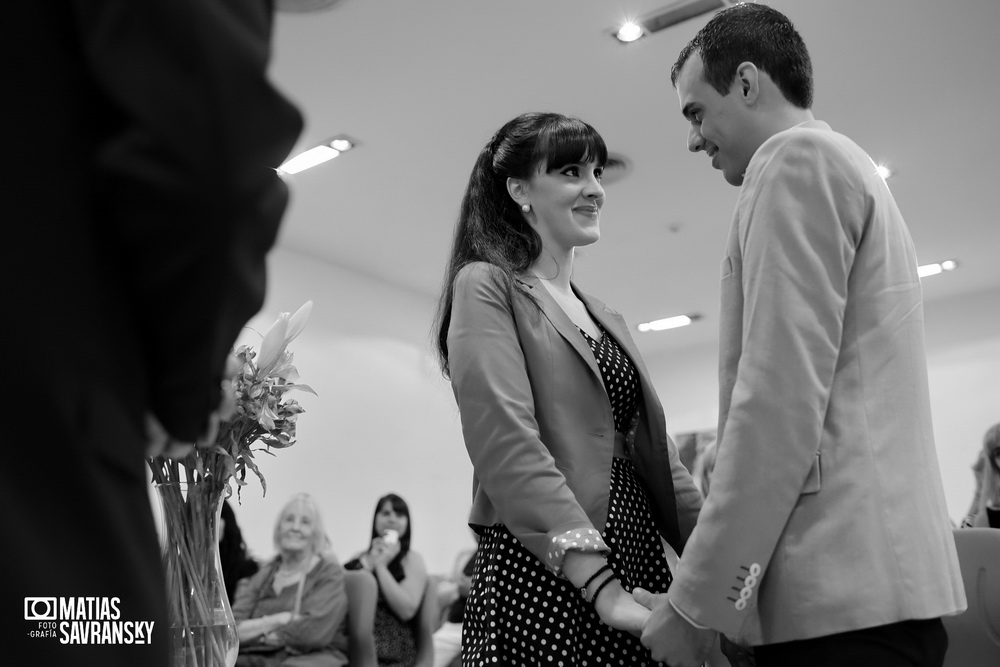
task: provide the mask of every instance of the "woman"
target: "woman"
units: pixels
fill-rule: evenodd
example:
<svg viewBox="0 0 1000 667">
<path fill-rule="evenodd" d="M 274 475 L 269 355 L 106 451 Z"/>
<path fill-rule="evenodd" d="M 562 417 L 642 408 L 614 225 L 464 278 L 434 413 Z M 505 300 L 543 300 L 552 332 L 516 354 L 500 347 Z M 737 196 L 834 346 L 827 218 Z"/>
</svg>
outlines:
<svg viewBox="0 0 1000 667">
<path fill-rule="evenodd" d="M 635 586 L 662 593 L 672 580 L 660 542 L 661 535 L 680 554 L 694 524 L 702 499 L 666 432 L 663 411 L 622 316 L 578 289 L 572 281 L 575 248 L 596 243 L 605 194 L 600 182 L 608 151 L 603 140 L 589 124 L 553 113 L 528 113 L 502 126 L 480 153 L 464 194 L 439 311 L 438 343 L 443 372 L 449 377 L 459 406 L 465 442 L 475 470 L 474 500 L 470 523 L 481 536 L 472 590 L 466 608 L 463 639 L 463 665 L 545 663 L 553 654 L 566 664 L 647 664 L 651 659 L 636 637 L 648 613 L 629 594 Z"/>
<path fill-rule="evenodd" d="M 412 529 L 408 506 L 402 498 L 394 494 L 389 494 L 377 500 L 369 548 L 346 564 L 345 568 L 351 570 L 364 569 L 373 573 L 378 583 L 379 593 L 374 624 L 375 645 L 379 667 L 409 667 L 415 664 L 417 655 L 416 636 L 416 617 L 422 601 L 428 577 L 422 556 L 410 549 Z"/>
<path fill-rule="evenodd" d="M 238 583 L 256 573 L 260 568 L 259 564 L 249 554 L 234 512 L 228 500 L 224 500 L 221 512 L 221 525 L 219 539 L 219 552 L 227 595 L 231 605 L 234 601 Z"/>
<path fill-rule="evenodd" d="M 434 667 L 449 667 L 461 653 L 462 627 L 467 600 L 470 592 L 476 554 L 476 546 L 459 552 L 450 578 L 441 582 L 438 587 L 439 599 L 445 590 L 452 591 L 448 596 L 447 612 L 441 625 L 433 634 L 433 651 Z M 473 533 L 478 545 L 478 533 Z"/>
<path fill-rule="evenodd" d="M 973 469 L 976 476 L 976 490 L 968 515 L 962 522 L 962 527 L 1000 527 L 1000 422 L 989 428 L 984 435 L 982 448 L 979 453 Z"/>
<path fill-rule="evenodd" d="M 332 553 L 317 504 L 308 494 L 300 494 L 291 498 L 280 513 L 274 531 L 274 543 L 278 555 L 238 589 L 233 607 L 240 641 L 240 654 L 236 665 L 247 667 L 260 667 L 278 665 L 293 667 L 339 667 L 347 664 L 347 646 L 346 617 L 348 606 L 342 568 Z"/>
</svg>

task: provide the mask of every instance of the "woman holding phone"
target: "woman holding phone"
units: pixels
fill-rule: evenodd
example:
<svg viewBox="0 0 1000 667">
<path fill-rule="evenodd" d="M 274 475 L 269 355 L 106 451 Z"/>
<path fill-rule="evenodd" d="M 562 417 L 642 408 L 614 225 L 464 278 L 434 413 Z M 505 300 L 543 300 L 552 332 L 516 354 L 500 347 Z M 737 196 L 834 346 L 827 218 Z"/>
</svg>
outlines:
<svg viewBox="0 0 1000 667">
<path fill-rule="evenodd" d="M 420 607 L 427 581 L 426 569 L 422 556 L 409 548 L 412 536 L 410 514 L 407 504 L 399 495 L 389 493 L 378 500 L 372 526 L 371 539 L 368 549 L 347 563 L 345 569 L 370 571 L 376 578 L 379 590 L 374 626 L 376 652 L 380 667 L 411 667 L 416 660 L 415 618 Z"/>
</svg>

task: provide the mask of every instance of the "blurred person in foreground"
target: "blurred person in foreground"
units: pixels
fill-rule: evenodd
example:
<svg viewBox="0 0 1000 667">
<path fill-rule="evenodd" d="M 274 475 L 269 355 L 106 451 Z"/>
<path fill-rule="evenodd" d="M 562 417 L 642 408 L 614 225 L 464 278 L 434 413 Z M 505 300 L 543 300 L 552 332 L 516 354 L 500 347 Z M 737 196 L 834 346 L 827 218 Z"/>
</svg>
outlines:
<svg viewBox="0 0 1000 667">
<path fill-rule="evenodd" d="M 641 635 L 655 656 L 675 667 L 701 664 L 713 629 L 754 650 L 757 666 L 794 665 L 940 666 L 948 643 L 940 617 L 965 610 L 966 602 L 941 480 L 933 436 L 923 337 L 922 299 L 914 247 L 896 203 L 868 155 L 851 140 L 812 116 L 812 64 L 802 39 L 785 15 L 765 5 L 746 3 L 719 11 L 681 52 L 671 72 L 682 112 L 689 122 L 688 149 L 705 153 L 729 184 L 740 187 L 721 277 L 720 406 L 717 452 L 710 492 L 667 595 L 636 594 L 653 611 Z"/>
<path fill-rule="evenodd" d="M 4 179 L 6 268 L 19 285 L 0 296 L 6 319 L 0 341 L 9 354 L 7 370 L 21 404 L 19 443 L 6 451 L 0 471 L 1 531 L 13 539 L 0 558 L 0 567 L 9 574 L 0 585 L 0 607 L 24 616 L 9 633 L 14 655 L 32 655 L 32 664 L 166 665 L 168 646 L 164 584 L 143 459 L 152 454 L 184 455 L 195 441 L 211 442 L 223 410 L 220 406 L 226 359 L 241 327 L 263 305 L 266 253 L 273 244 L 288 194 L 275 171 L 301 132 L 301 115 L 266 78 L 272 15 L 270 2 L 259 0 L 113 0 L 97 1 L 20 2 L 5 9 L 10 32 L 0 48 L 9 94 L 4 96 L 0 143 L 7 168 Z M 33 636 L 47 617 L 55 600 L 55 636 Z M 104 631 L 128 627 L 131 635 L 105 638 Z"/>
</svg>

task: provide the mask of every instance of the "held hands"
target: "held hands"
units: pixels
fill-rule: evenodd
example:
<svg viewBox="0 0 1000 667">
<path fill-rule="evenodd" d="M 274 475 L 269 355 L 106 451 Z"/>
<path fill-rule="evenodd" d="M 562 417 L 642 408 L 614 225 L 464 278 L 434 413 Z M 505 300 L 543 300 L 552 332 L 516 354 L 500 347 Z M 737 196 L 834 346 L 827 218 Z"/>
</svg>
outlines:
<svg viewBox="0 0 1000 667">
<path fill-rule="evenodd" d="M 649 610 L 636 602 L 631 595 L 624 590 L 615 577 L 601 591 L 597 598 L 593 600 L 594 607 L 601 621 L 609 626 L 636 636 L 640 636 L 644 625 L 650 614 Z"/>
<path fill-rule="evenodd" d="M 712 648 L 717 634 L 714 630 L 697 628 L 682 617 L 669 602 L 668 594 L 654 594 L 637 587 L 633 592 L 634 599 L 651 612 L 641 632 L 641 643 L 650 650 L 654 660 L 666 662 L 672 667 L 698 667 L 703 664 Z"/>
</svg>

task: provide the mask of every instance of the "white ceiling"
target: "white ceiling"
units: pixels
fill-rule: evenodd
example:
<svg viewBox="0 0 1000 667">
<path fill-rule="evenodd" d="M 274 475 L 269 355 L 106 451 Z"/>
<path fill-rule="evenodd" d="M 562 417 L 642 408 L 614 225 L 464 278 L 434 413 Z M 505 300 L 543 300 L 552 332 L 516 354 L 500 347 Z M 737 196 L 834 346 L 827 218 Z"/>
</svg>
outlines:
<svg viewBox="0 0 1000 667">
<path fill-rule="evenodd" d="M 326 164 L 287 178 L 294 196 L 279 238 L 283 246 L 342 265 L 434 300 L 437 296 L 460 200 L 477 151 L 500 125 L 525 110 L 554 111 L 580 117 L 598 128 L 612 151 L 626 155 L 632 166 L 626 179 L 608 185 L 600 243 L 577 253 L 576 284 L 620 310 L 631 324 L 681 313 L 703 313 L 704 320 L 683 330 L 635 335 L 647 355 L 716 338 L 719 264 L 737 193 L 706 160 L 685 150 L 686 128 L 669 81 L 669 68 L 679 51 L 709 17 L 695 18 L 624 47 L 609 35 L 622 18 L 643 15 L 671 3 L 664 0 L 340 0 L 327 9 L 306 13 L 278 13 L 272 76 L 305 113 L 308 123 L 296 150 L 303 150 L 339 133 L 358 139 L 358 148 Z M 1000 0 L 770 0 L 793 20 L 810 49 L 816 77 L 814 115 L 855 139 L 877 161 L 885 161 L 895 172 L 889 183 L 909 225 L 922 263 L 956 257 L 960 270 L 923 281 L 927 301 L 1000 287 L 997 161 L 1000 156 Z"/>
</svg>

